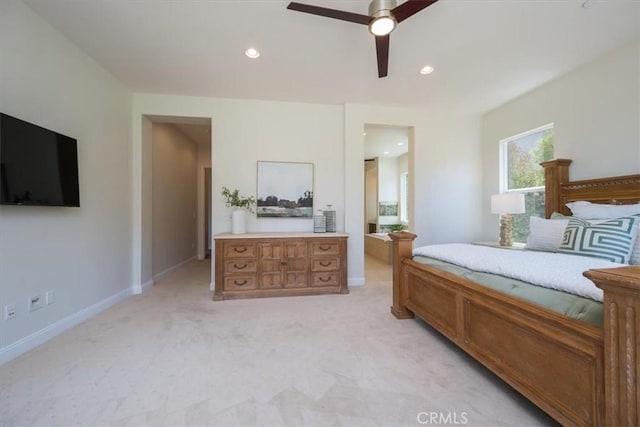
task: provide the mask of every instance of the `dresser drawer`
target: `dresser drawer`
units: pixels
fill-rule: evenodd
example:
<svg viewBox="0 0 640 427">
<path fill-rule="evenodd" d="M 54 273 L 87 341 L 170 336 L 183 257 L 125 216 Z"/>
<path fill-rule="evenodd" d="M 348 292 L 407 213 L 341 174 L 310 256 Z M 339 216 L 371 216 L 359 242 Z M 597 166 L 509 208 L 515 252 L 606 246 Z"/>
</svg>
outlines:
<svg viewBox="0 0 640 427">
<path fill-rule="evenodd" d="M 327 239 L 326 241 L 316 241 L 311 243 L 311 256 L 324 255 L 339 255 L 339 242 L 336 240 L 331 240 Z"/>
<path fill-rule="evenodd" d="M 340 284 L 339 276 L 339 272 L 317 272 L 311 274 L 311 286 L 314 287 L 332 286 L 336 286 Z"/>
<path fill-rule="evenodd" d="M 311 271 L 315 272 L 339 270 L 340 266 L 340 259 L 336 257 L 337 258 L 313 258 L 312 260 Z"/>
<path fill-rule="evenodd" d="M 244 242 L 226 242 L 224 245 L 224 254 L 225 258 L 255 258 L 257 253 L 256 247 L 256 243 Z"/>
<path fill-rule="evenodd" d="M 250 273 L 256 272 L 256 264 L 257 264 L 255 260 L 245 259 L 237 259 L 233 260 L 229 260 L 225 261 L 225 273 L 245 273 L 252 272 Z"/>
<path fill-rule="evenodd" d="M 235 276 L 225 277 L 224 282 L 224 291 L 242 291 L 253 290 L 257 289 L 257 282 L 255 276 Z"/>
</svg>

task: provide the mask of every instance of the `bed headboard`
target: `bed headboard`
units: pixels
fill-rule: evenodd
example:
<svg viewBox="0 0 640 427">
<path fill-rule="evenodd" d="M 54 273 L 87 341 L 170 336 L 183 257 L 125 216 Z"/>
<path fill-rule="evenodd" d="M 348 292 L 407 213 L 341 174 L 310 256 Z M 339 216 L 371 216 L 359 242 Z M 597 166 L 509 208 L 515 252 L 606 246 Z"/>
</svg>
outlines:
<svg viewBox="0 0 640 427">
<path fill-rule="evenodd" d="M 572 201 L 583 200 L 595 203 L 612 204 L 626 204 L 640 202 L 640 174 L 575 181 L 569 181 L 569 167 L 572 161 L 568 159 L 557 159 L 541 163 L 545 170 L 545 214 L 548 219 L 554 211 L 570 216 L 570 210 L 564 205 Z"/>
</svg>

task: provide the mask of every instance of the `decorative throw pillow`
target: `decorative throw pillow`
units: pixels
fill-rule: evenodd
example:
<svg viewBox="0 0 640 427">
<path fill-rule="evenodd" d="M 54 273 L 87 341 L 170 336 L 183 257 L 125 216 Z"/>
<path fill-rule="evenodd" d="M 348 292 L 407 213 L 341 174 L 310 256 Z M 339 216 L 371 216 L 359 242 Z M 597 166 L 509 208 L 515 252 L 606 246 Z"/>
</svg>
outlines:
<svg viewBox="0 0 640 427">
<path fill-rule="evenodd" d="M 629 216 L 605 221 L 595 224 L 591 224 L 583 220 L 575 218 L 570 218 L 564 233 L 563 241 L 559 248 L 558 252 L 604 259 L 614 262 L 626 264 L 629 260 L 637 235 L 637 223 L 640 218 L 633 216 Z"/>
<path fill-rule="evenodd" d="M 593 203 L 586 201 L 578 201 L 565 204 L 572 212 L 574 216 L 585 219 L 603 219 L 616 218 L 639 214 L 640 214 L 640 203 L 623 205 L 599 204 Z"/>
<path fill-rule="evenodd" d="M 637 230 L 636 235 L 635 242 L 630 256 L 629 263 L 631 265 L 640 265 L 640 214 L 635 215 L 631 215 L 638 218 L 636 221 L 637 222 L 636 229 Z M 592 220 L 587 221 L 592 225 L 595 224 L 595 225 L 611 220 L 609 219 L 596 219 Z"/>
<path fill-rule="evenodd" d="M 529 235 L 527 240 L 526 249 L 531 250 L 553 252 L 557 252 L 559 247 L 563 241 L 564 232 L 569 220 L 568 218 L 558 219 L 545 219 L 533 216 L 530 219 Z"/>
</svg>

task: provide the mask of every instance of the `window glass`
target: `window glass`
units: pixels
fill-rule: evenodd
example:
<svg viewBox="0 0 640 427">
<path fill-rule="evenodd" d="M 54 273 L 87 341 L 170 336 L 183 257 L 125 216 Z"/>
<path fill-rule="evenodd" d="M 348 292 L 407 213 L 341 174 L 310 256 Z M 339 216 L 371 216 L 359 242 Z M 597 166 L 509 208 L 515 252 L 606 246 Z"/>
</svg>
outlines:
<svg viewBox="0 0 640 427">
<path fill-rule="evenodd" d="M 514 219 L 514 242 L 525 243 L 528 235 L 530 216 L 545 217 L 545 192 L 544 169 L 540 166 L 541 162 L 553 159 L 554 155 L 553 136 L 553 123 L 503 140 L 500 145 L 501 163 L 501 191 L 523 193 L 525 197 L 526 213 L 513 215 Z"/>
</svg>

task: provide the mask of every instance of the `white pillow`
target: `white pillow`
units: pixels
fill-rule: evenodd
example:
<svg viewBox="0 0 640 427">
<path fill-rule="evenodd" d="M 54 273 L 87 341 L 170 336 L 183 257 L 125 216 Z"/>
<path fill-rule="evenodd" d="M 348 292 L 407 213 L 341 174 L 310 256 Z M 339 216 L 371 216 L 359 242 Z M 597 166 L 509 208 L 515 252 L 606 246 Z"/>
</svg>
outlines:
<svg viewBox="0 0 640 427">
<path fill-rule="evenodd" d="M 623 205 L 597 204 L 586 201 L 577 201 L 565 204 L 569 208 L 570 208 L 574 216 L 584 219 L 605 219 L 618 218 L 633 215 L 640 214 L 640 203 Z"/>
<path fill-rule="evenodd" d="M 545 219 L 533 216 L 530 219 L 529 235 L 527 240 L 526 249 L 532 250 L 552 252 L 557 252 L 562 243 L 565 229 L 569 221 L 568 219 Z"/>
</svg>

